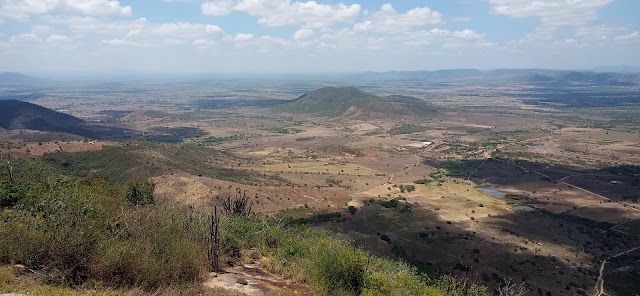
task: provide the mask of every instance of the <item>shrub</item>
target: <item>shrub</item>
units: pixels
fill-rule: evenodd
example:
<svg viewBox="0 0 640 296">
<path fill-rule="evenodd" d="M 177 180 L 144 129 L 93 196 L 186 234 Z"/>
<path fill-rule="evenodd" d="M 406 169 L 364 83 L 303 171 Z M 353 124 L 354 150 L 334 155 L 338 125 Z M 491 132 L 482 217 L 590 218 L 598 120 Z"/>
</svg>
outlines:
<svg viewBox="0 0 640 296">
<path fill-rule="evenodd" d="M 12 182 L 2 181 L 4 182 L 0 182 L 0 207 L 10 207 L 14 205 L 23 197 L 21 193 Z"/>
<path fill-rule="evenodd" d="M 315 244 L 308 246 L 310 248 L 306 256 L 306 260 L 302 266 L 308 282 L 314 289 L 317 294 L 322 295 L 358 295 L 363 288 L 365 279 L 364 253 L 347 244 L 343 241 L 333 240 L 328 239 L 326 240 L 319 240 Z"/>
<path fill-rule="evenodd" d="M 132 204 L 138 206 L 150 204 L 155 204 L 155 198 L 154 194 L 155 184 L 149 181 L 130 181 L 125 186 L 126 190 L 125 195 L 126 200 Z"/>
<path fill-rule="evenodd" d="M 357 208 L 353 206 L 348 206 L 348 210 L 351 215 L 355 215 L 355 214 L 357 210 Z"/>
<path fill-rule="evenodd" d="M 444 275 L 438 279 L 431 281 L 431 284 L 436 287 L 444 294 L 450 296 L 489 296 L 490 294 L 487 288 L 484 286 L 474 283 L 467 279 L 461 279 L 448 275 Z"/>
<path fill-rule="evenodd" d="M 420 179 L 413 182 L 416 184 L 425 184 L 425 185 L 433 182 L 433 180 L 427 179 Z"/>
<path fill-rule="evenodd" d="M 392 199 L 388 201 L 379 201 L 380 205 L 381 205 L 386 208 L 397 208 L 399 203 L 398 199 Z"/>
<path fill-rule="evenodd" d="M 121 196 L 130 189 L 131 185 L 112 185 L 103 178 L 76 179 L 47 174 L 45 176 L 32 172 L 32 178 L 26 178 L 26 171 L 19 182 L 24 197 L 14 207 L 2 213 L 0 227 L 0 261 L 6 263 L 16 262 L 38 271 L 49 281 L 60 284 L 79 285 L 91 279 L 101 281 L 113 286 L 138 286 L 151 290 L 163 286 L 192 282 L 197 279 L 204 267 L 203 234 L 204 224 L 195 223 L 185 231 L 186 218 L 182 211 L 169 207 L 157 205 L 150 207 L 135 207 Z M 143 185 L 139 192 L 147 192 L 153 186 Z"/>
</svg>

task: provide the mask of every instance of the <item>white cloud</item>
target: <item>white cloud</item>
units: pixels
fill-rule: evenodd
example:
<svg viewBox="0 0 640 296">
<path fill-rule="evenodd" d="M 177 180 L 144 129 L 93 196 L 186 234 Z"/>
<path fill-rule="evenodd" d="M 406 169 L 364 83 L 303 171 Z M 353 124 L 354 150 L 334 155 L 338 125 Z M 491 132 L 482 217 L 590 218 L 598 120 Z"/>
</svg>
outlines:
<svg viewBox="0 0 640 296">
<path fill-rule="evenodd" d="M 207 49 L 212 47 L 217 44 L 216 43 L 215 41 L 202 39 L 198 39 L 194 41 L 193 40 L 192 44 L 195 48 L 200 49 Z"/>
<path fill-rule="evenodd" d="M 109 35 L 113 36 L 118 35 L 125 34 L 132 30 L 141 29 L 148 25 L 150 23 L 144 18 L 140 18 L 136 20 L 107 20 L 84 16 L 46 16 L 42 18 L 47 22 L 54 25 L 66 25 L 70 31 L 76 34 L 92 34 Z"/>
<path fill-rule="evenodd" d="M 245 41 L 253 40 L 254 36 L 253 34 L 245 34 L 241 33 L 236 35 L 235 34 L 234 41 L 241 41 L 239 42 Z"/>
<path fill-rule="evenodd" d="M 262 25 L 272 27 L 296 24 L 301 24 L 306 27 L 329 27 L 337 23 L 354 23 L 360 14 L 361 8 L 359 4 L 346 5 L 341 3 L 337 4 L 320 4 L 315 1 L 299 2 L 292 2 L 289 0 L 213 0 L 202 4 L 201 8 L 203 15 L 216 16 L 226 15 L 234 11 L 244 12 L 252 16 L 259 17 L 258 23 Z"/>
<path fill-rule="evenodd" d="M 488 0 L 492 7 L 491 11 L 496 14 L 506 15 L 517 18 L 532 17 L 539 17 L 543 26 L 548 27 L 571 26 L 577 26 L 585 24 L 596 19 L 598 10 L 613 2 L 613 0 L 511 0 Z"/>
<path fill-rule="evenodd" d="M 615 37 L 616 40 L 640 40 L 640 31 L 635 31 L 627 34 L 621 35 Z"/>
<path fill-rule="evenodd" d="M 303 41 L 311 39 L 313 37 L 314 31 L 310 29 L 306 28 L 301 28 L 303 29 L 298 30 L 294 33 L 293 38 L 294 40 Z"/>
<path fill-rule="evenodd" d="M 17 35 L 10 37 L 8 43 L 10 44 L 21 45 L 25 45 L 34 44 L 42 42 L 42 41 L 39 37 L 34 34 L 19 34 L 21 35 Z"/>
<path fill-rule="evenodd" d="M 129 15 L 133 14 L 131 6 L 122 6 L 119 1 L 109 0 L 2 0 L 0 3 L 0 20 L 5 19 L 23 20 L 33 15 L 40 15 L 53 12 L 60 12 L 93 16 L 106 16 Z"/>
<path fill-rule="evenodd" d="M 53 34 L 52 34 L 45 40 L 49 43 L 58 44 L 71 42 L 71 39 L 68 37 L 63 35 Z"/>
<path fill-rule="evenodd" d="M 142 46 L 142 45 L 132 41 L 120 39 L 113 39 L 109 40 L 102 40 L 101 43 L 108 46 L 115 47 L 138 47 Z"/>
<path fill-rule="evenodd" d="M 87 15 L 98 16 L 125 15 L 132 15 L 132 10 L 131 6 L 121 6 L 119 1 L 107 0 L 64 0 L 58 1 L 58 5 L 57 9 L 64 11 L 79 13 Z"/>
<path fill-rule="evenodd" d="M 483 35 L 468 29 L 466 29 L 459 31 L 454 31 L 435 28 L 436 29 L 422 31 L 408 32 L 398 37 L 399 40 L 404 40 L 405 43 L 414 45 L 422 43 L 427 44 L 446 45 L 449 47 L 453 47 L 465 44 L 475 44 L 485 46 L 491 44 L 485 40 Z"/>
<path fill-rule="evenodd" d="M 89 17 L 68 17 L 58 16 L 44 18 L 48 23 L 56 25 L 66 25 L 71 33 L 82 35 L 88 35 L 99 36 L 103 38 L 102 44 L 110 46 L 145 46 L 178 45 L 193 43 L 194 41 L 199 39 L 212 41 L 226 37 L 224 31 L 216 25 L 184 22 L 166 23 L 153 23 L 144 18 L 140 18 L 136 20 L 107 20 L 99 18 Z"/>
<path fill-rule="evenodd" d="M 221 37 L 223 33 L 222 29 L 216 26 L 193 23 L 178 22 L 180 23 L 149 24 L 148 24 L 141 30 L 136 32 L 147 38 L 152 38 L 195 39 L 205 36 L 216 37 Z"/>
<path fill-rule="evenodd" d="M 549 48 L 565 48 L 578 47 L 582 48 L 587 47 L 609 47 L 616 43 L 620 43 L 626 40 L 632 40 L 637 29 L 632 27 L 626 26 L 600 24 L 598 25 L 584 25 L 576 28 L 570 31 L 561 31 L 550 28 L 540 27 L 518 39 L 513 42 L 506 43 L 513 48 L 530 49 L 533 45 L 537 48 L 541 46 Z"/>
<path fill-rule="evenodd" d="M 437 24 L 442 22 L 442 14 L 436 11 L 432 11 L 429 7 L 423 7 L 415 8 L 401 14 L 397 13 L 391 4 L 384 4 L 379 11 L 372 15 L 363 22 L 354 25 L 354 31 L 371 31 L 385 33 L 394 33 L 403 32 L 416 27 L 425 26 L 431 24 Z"/>
<path fill-rule="evenodd" d="M 235 5 L 235 1 L 229 0 L 219 0 L 202 3 L 201 7 L 202 13 L 209 16 L 222 16 L 230 14 L 233 10 Z"/>
</svg>

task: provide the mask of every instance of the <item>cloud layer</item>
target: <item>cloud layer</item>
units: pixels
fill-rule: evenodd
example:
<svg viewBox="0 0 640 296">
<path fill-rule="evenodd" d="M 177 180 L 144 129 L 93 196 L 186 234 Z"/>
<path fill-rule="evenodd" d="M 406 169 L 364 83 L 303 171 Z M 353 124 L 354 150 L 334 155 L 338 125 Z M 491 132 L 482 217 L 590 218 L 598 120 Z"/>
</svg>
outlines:
<svg viewBox="0 0 640 296">
<path fill-rule="evenodd" d="M 164 0 L 152 5 L 190 6 L 199 14 L 192 17 L 169 16 L 172 21 L 159 21 L 157 16 L 137 15 L 136 2 L 126 5 L 114 0 L 0 0 L 0 70 L 19 70 L 29 66 L 18 61 L 29 61 L 46 68 L 57 69 L 88 64 L 98 68 L 140 68 L 148 70 L 177 71 L 241 70 L 256 71 L 337 71 L 452 68 L 541 67 L 573 66 L 588 62 L 603 64 L 622 64 L 640 50 L 640 27 L 633 23 L 604 23 L 599 18 L 600 9 L 614 4 L 613 0 L 483 0 L 489 7 L 487 11 L 472 16 L 462 15 L 455 9 L 440 11 L 424 5 L 408 8 L 404 5 L 359 3 L 334 1 L 280 0 Z M 537 24 L 535 28 L 521 32 L 509 40 L 494 38 L 496 32 L 482 26 L 478 19 L 505 18 L 509 20 L 534 19 Z M 17 24 L 4 31 L 7 23 Z M 509 23 L 499 30 L 509 30 Z"/>
</svg>

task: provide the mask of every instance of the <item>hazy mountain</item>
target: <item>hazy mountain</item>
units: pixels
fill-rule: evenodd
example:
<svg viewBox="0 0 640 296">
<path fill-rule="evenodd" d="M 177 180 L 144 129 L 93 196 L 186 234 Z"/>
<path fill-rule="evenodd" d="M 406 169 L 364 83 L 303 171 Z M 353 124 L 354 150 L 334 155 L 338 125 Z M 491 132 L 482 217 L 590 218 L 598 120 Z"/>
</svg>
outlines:
<svg viewBox="0 0 640 296">
<path fill-rule="evenodd" d="M 621 73 L 640 73 L 640 66 L 600 66 L 602 67 L 598 67 L 591 69 L 589 71 L 598 72 Z"/>
<path fill-rule="evenodd" d="M 5 85 L 18 84 L 32 82 L 37 80 L 37 79 L 31 76 L 25 75 L 20 73 L 10 72 L 0 72 L 0 85 Z"/>
<path fill-rule="evenodd" d="M 543 74 L 544 75 L 536 74 L 532 75 L 529 79 L 528 82 L 532 84 L 544 86 L 576 86 L 580 85 L 587 86 L 635 86 L 638 75 L 634 74 L 612 73 L 603 73 L 579 71 L 570 71 L 566 72 L 558 72 Z"/>
<path fill-rule="evenodd" d="M 632 86 L 637 84 L 640 79 L 640 75 L 631 71 L 609 72 L 581 71 L 556 70 L 538 69 L 497 69 L 484 71 L 472 69 L 455 69 L 451 70 L 423 71 L 410 71 L 368 72 L 360 74 L 359 78 L 369 80 L 377 80 L 400 81 L 404 80 L 436 84 L 440 83 L 491 84 L 524 84 L 540 86 L 559 87 L 582 85 L 591 86 Z"/>
<path fill-rule="evenodd" d="M 276 111 L 290 112 L 295 113 L 308 113 L 332 117 L 344 116 L 353 117 L 380 117 L 403 116 L 422 117 L 434 114 L 435 112 L 431 105 L 420 99 L 411 97 L 401 96 L 391 96 L 381 97 L 370 94 L 353 87 L 325 87 L 306 94 L 289 103 L 275 107 Z"/>
<path fill-rule="evenodd" d="M 39 93 L 23 94 L 12 94 L 0 95 L 0 100 L 11 100 L 28 101 L 32 101 L 42 97 L 46 97 L 48 95 L 45 93 L 37 92 Z"/>
</svg>

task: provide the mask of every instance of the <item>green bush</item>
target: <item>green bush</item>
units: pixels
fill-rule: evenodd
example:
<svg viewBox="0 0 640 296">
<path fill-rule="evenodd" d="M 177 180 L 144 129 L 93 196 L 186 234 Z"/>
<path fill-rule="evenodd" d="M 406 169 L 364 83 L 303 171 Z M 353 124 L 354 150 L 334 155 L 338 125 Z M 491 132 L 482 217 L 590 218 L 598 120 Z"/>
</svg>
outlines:
<svg viewBox="0 0 640 296">
<path fill-rule="evenodd" d="M 23 197 L 21 193 L 12 182 L 4 181 L 0 183 L 0 207 L 9 207 L 14 205 Z"/>
<path fill-rule="evenodd" d="M 364 286 L 365 276 L 365 261 L 366 255 L 362 252 L 349 245 L 344 241 L 325 239 L 316 242 L 307 246 L 308 250 L 306 254 L 304 263 L 301 264 L 308 283 L 312 286 L 317 294 L 322 295 L 359 295 Z"/>
<path fill-rule="evenodd" d="M 131 181 L 126 184 L 126 188 L 125 197 L 127 201 L 134 205 L 138 206 L 151 204 L 155 204 L 155 198 L 154 194 L 155 184 L 149 181 Z"/>
<path fill-rule="evenodd" d="M 189 231 L 185 230 L 186 218 L 182 211 L 169 207 L 157 206 L 146 208 L 135 207 L 122 198 L 122 193 L 127 187 L 111 184 L 102 178 L 77 179 L 61 176 L 49 171 L 30 171 L 25 167 L 17 183 L 22 198 L 14 206 L 0 213 L 0 263 L 20 263 L 41 272 L 48 281 L 60 284 L 79 285 L 90 279 L 101 281 L 113 286 L 138 286 L 150 290 L 162 286 L 192 282 L 197 279 L 206 265 L 204 237 L 205 224 L 195 221 Z"/>
<path fill-rule="evenodd" d="M 429 179 L 420 179 L 413 182 L 416 184 L 425 184 L 425 185 L 433 182 L 433 180 Z"/>
<path fill-rule="evenodd" d="M 399 203 L 399 200 L 397 199 L 392 199 L 388 201 L 379 201 L 380 205 L 381 205 L 386 208 L 397 208 Z"/>
</svg>

